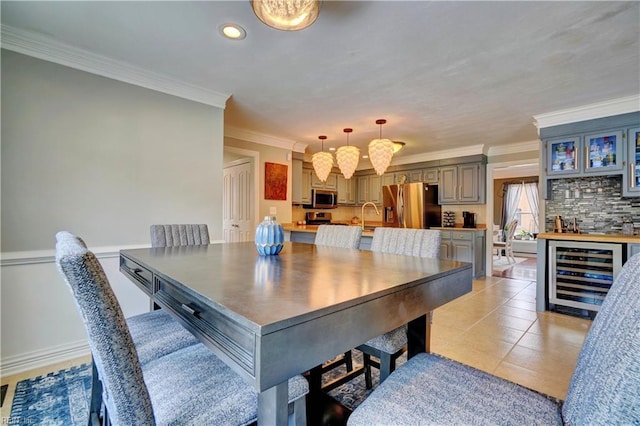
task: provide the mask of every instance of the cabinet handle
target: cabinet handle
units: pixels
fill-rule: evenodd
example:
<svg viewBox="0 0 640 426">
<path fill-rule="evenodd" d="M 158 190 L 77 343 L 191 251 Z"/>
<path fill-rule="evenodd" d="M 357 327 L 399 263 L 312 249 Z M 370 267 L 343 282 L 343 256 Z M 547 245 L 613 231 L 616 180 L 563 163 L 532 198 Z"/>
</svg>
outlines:
<svg viewBox="0 0 640 426">
<path fill-rule="evenodd" d="M 182 303 L 181 305 L 182 309 L 189 313 L 190 315 L 197 316 L 197 311 L 192 308 L 186 304 Z"/>
<path fill-rule="evenodd" d="M 630 187 L 635 189 L 636 185 L 635 168 L 635 164 L 632 162 L 630 162 L 629 165 L 629 171 Z"/>
</svg>

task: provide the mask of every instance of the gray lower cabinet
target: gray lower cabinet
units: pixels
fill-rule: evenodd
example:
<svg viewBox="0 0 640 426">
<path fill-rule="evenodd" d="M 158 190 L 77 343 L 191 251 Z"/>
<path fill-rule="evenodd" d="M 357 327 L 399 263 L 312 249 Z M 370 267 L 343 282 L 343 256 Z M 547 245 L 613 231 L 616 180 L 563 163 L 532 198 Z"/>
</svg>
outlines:
<svg viewBox="0 0 640 426">
<path fill-rule="evenodd" d="M 441 233 L 441 239 L 440 258 L 446 260 L 453 260 L 465 262 L 469 262 L 473 264 L 473 278 L 478 279 L 486 276 L 486 254 L 485 250 L 486 242 L 486 230 L 442 230 L 440 227 Z"/>
<path fill-rule="evenodd" d="M 640 244 L 630 243 L 629 242 L 627 251 L 628 255 L 628 259 L 629 258 L 636 254 L 640 253 Z"/>
<path fill-rule="evenodd" d="M 311 244 L 314 244 L 315 242 L 316 233 L 312 232 L 307 232 L 285 231 L 285 239 L 294 242 L 299 242 Z M 361 239 L 359 249 L 362 250 L 370 250 L 371 248 L 372 236 L 362 236 Z"/>
</svg>

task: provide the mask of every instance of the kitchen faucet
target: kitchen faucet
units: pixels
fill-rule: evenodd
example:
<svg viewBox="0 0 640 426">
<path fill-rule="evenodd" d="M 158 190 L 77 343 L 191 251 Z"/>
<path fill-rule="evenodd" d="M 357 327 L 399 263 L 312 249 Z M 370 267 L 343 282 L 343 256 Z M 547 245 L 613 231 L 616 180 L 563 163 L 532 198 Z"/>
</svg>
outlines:
<svg viewBox="0 0 640 426">
<path fill-rule="evenodd" d="M 362 224 L 361 226 L 363 231 L 365 230 L 365 221 L 364 210 L 367 205 L 369 205 L 373 206 L 375 210 L 377 215 L 380 215 L 379 211 L 376 205 L 372 202 L 365 202 L 362 206 L 361 210 Z"/>
</svg>

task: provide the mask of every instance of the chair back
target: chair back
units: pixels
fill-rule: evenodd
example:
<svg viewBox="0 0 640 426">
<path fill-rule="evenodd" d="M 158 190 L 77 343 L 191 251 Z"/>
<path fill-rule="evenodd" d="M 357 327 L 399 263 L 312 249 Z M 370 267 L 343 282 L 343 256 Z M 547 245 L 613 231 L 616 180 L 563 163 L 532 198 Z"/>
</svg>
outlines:
<svg viewBox="0 0 640 426">
<path fill-rule="evenodd" d="M 151 225 L 150 229 L 151 241 L 152 247 L 167 247 L 180 246 L 203 245 L 208 245 L 210 242 L 208 227 L 206 224 L 173 224 L 169 225 Z"/>
<path fill-rule="evenodd" d="M 514 237 L 518 222 L 517 220 L 512 220 L 508 225 L 507 233 L 505 241 L 508 245 L 510 245 L 514 238 Z"/>
<path fill-rule="evenodd" d="M 441 232 L 437 230 L 398 228 L 377 227 L 375 228 L 370 251 L 431 258 L 438 258 L 440 252 Z"/>
<path fill-rule="evenodd" d="M 627 261 L 613 283 L 590 329 L 580 352 L 562 411 L 565 424 L 640 424 L 640 254 L 637 254 Z"/>
<path fill-rule="evenodd" d="M 361 238 L 362 230 L 359 226 L 335 225 L 320 225 L 318 228 L 315 239 L 315 245 L 343 248 L 350 248 L 355 249 L 359 248 Z"/>
<path fill-rule="evenodd" d="M 56 263 L 73 295 L 86 329 L 93 358 L 99 376 L 103 384 L 103 399 L 113 424 L 132 425 L 151 425 L 155 424 L 153 409 L 136 350 L 123 313 L 104 272 L 95 255 L 86 248 L 80 239 L 67 232 L 59 232 L 56 236 Z"/>
</svg>

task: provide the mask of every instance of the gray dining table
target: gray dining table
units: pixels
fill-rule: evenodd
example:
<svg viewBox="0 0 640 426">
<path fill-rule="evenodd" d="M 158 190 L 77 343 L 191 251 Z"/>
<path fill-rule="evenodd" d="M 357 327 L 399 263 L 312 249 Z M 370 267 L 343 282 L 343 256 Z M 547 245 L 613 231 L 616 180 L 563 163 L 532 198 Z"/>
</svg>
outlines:
<svg viewBox="0 0 640 426">
<path fill-rule="evenodd" d="M 287 242 L 278 256 L 259 256 L 253 241 L 195 246 L 121 250 L 120 255 L 120 270 L 151 297 L 152 302 L 169 312 L 235 371 L 251 384 L 258 393 L 258 424 L 281 425 L 287 424 L 287 383 L 288 379 L 392 329 L 409 323 L 408 357 L 429 350 L 430 322 L 428 312 L 470 291 L 472 284 L 472 267 L 470 263 L 378 253 L 364 250 L 323 247 L 312 244 Z"/>
</svg>

